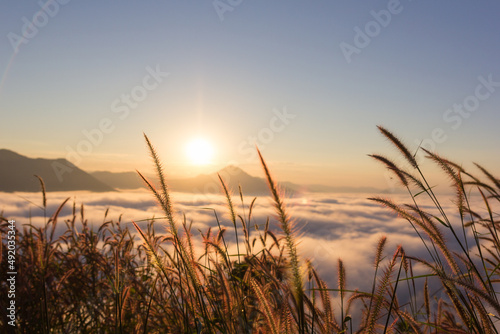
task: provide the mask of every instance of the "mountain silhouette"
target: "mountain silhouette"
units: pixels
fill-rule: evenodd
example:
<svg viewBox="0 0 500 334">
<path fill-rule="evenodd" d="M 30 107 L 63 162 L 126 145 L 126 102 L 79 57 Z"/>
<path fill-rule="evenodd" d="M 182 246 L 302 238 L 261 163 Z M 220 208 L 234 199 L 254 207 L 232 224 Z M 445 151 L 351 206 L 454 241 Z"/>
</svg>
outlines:
<svg viewBox="0 0 500 334">
<path fill-rule="evenodd" d="M 40 183 L 33 175 L 39 175 L 44 181 L 47 191 L 63 191 L 86 190 L 96 192 L 144 188 L 144 183 L 136 172 L 112 172 L 106 171 L 86 172 L 80 169 L 65 159 L 32 159 L 6 149 L 0 149 L 0 191 L 9 192 L 19 191 L 36 192 L 40 190 Z M 270 194 L 267 181 L 263 178 L 250 175 L 237 166 L 230 165 L 215 173 L 199 175 L 191 178 L 175 179 L 167 178 L 167 185 L 173 191 L 200 194 L 223 194 L 218 174 L 223 179 L 227 187 L 232 190 L 232 194 L 238 194 L 240 186 L 243 194 L 257 196 Z M 278 182 L 279 187 L 289 196 L 307 192 L 320 192 L 324 193 L 335 192 L 350 193 L 359 192 L 370 193 L 381 191 L 370 187 L 333 187 L 325 185 L 300 185 L 290 182 Z M 156 177 L 147 176 L 155 185 Z"/>
<path fill-rule="evenodd" d="M 236 195 L 239 191 L 239 186 L 241 186 L 243 194 L 248 195 L 264 195 L 269 193 L 266 181 L 262 178 L 251 176 L 240 168 L 232 165 L 224 168 L 216 173 L 208 174 L 202 174 L 192 178 L 168 180 L 168 184 L 173 191 L 196 193 L 211 193 L 222 194 L 223 190 L 218 175 L 220 175 L 227 187 L 232 190 Z"/>
<path fill-rule="evenodd" d="M 242 189 L 244 195 L 265 195 L 269 193 L 267 182 L 265 179 L 252 176 L 237 166 L 230 165 L 214 173 L 208 174 L 202 174 L 189 178 L 167 178 L 166 182 L 169 188 L 173 191 L 191 193 L 199 193 L 222 194 L 221 182 L 218 175 L 223 179 L 227 187 L 232 190 L 235 194 L 239 192 L 239 185 Z M 98 171 L 89 173 L 101 182 L 105 183 L 114 188 L 121 189 L 135 189 L 144 187 L 144 183 L 136 172 L 122 172 L 118 173 L 102 171 Z M 287 185 L 285 187 L 288 194 L 293 193 L 292 187 Z M 155 184 L 155 176 L 147 176 L 149 180 Z"/>
<path fill-rule="evenodd" d="M 43 179 L 47 191 L 62 191 L 87 190 L 96 192 L 113 191 L 113 188 L 103 183 L 64 159 L 34 159 L 26 157 L 12 151 L 4 149 L 0 149 L 0 191 L 9 192 L 19 191 L 32 192 L 40 191 L 40 184 L 34 175 L 38 175 Z"/>
</svg>

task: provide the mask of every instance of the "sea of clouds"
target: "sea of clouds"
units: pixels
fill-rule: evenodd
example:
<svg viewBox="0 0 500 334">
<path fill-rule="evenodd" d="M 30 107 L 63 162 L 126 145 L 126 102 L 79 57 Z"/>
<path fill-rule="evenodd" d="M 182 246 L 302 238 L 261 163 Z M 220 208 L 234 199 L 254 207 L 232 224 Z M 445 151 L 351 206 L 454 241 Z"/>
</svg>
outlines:
<svg viewBox="0 0 500 334">
<path fill-rule="evenodd" d="M 319 194 L 315 193 L 297 196 L 285 199 L 286 206 L 298 232 L 299 250 L 302 259 L 309 259 L 330 287 L 335 289 L 337 282 L 337 262 L 339 258 L 343 259 L 347 274 L 347 288 L 370 291 L 374 270 L 373 263 L 376 246 L 382 236 L 386 236 L 388 240 L 385 256 L 391 258 L 398 245 L 402 245 L 406 253 L 414 256 L 426 258 L 426 251 L 411 225 L 387 209 L 367 199 L 377 194 Z M 47 192 L 47 207 L 45 212 L 42 208 L 42 195 L 38 193 L 0 193 L 0 211 L 7 219 L 15 219 L 19 228 L 24 224 L 43 225 L 65 199 L 70 198 L 60 213 L 60 221 L 71 218 L 74 206 L 79 218 L 82 205 L 89 225 L 98 228 L 104 221 L 121 219 L 122 223 L 134 230 L 131 222 L 164 217 L 151 193 L 142 190 L 100 193 L 82 192 Z M 200 231 L 205 233 L 208 228 L 217 229 L 216 214 L 221 225 L 227 228 L 225 235 L 229 243 L 230 252 L 236 253 L 234 238 L 234 231 L 225 197 L 217 195 L 198 195 L 172 192 L 171 196 L 177 220 L 181 222 L 186 216 L 186 221 L 192 224 L 192 234 L 199 237 Z M 268 218 L 272 231 L 279 231 L 279 225 L 275 218 L 271 197 L 256 197 L 250 228 L 253 237 L 261 233 L 254 228 L 256 224 L 261 232 Z M 237 213 L 248 218 L 249 206 L 254 197 L 243 197 L 243 205 L 240 197 L 235 195 L 233 201 Z M 455 203 L 452 196 L 445 196 L 440 202 L 451 219 L 457 220 Z M 398 203 L 410 203 L 410 198 L 406 195 L 387 195 Z M 415 275 L 425 273 L 425 269 L 416 265 Z M 429 209 L 433 206 L 421 196 L 424 201 L 421 207 Z M 57 233 L 62 233 L 67 227 L 59 222 Z M 202 249 L 201 238 L 196 237 L 197 249 Z M 156 225 L 160 233 L 166 232 L 161 223 Z M 78 223 L 74 228 L 81 228 Z"/>
</svg>

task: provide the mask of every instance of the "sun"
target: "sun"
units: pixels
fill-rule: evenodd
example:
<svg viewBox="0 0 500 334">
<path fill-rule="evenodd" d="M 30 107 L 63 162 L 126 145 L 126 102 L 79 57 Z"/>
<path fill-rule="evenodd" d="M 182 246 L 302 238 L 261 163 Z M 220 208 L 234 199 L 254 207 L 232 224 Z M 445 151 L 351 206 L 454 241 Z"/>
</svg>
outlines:
<svg viewBox="0 0 500 334">
<path fill-rule="evenodd" d="M 206 165 L 211 163 L 214 155 L 214 150 L 212 144 L 207 140 L 203 138 L 195 138 L 189 142 L 186 146 L 186 154 L 190 162 L 195 165 Z"/>
</svg>

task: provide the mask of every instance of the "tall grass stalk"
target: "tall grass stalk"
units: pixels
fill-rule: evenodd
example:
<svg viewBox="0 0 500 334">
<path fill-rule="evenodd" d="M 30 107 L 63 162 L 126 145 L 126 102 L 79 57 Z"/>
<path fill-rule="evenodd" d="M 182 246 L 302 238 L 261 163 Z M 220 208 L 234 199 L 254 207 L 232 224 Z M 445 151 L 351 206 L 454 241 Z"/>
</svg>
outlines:
<svg viewBox="0 0 500 334">
<path fill-rule="evenodd" d="M 453 222 L 442 206 L 438 197 L 429 183 L 421 167 L 409 150 L 397 137 L 383 127 L 378 127 L 382 134 L 394 144 L 418 175 L 414 176 L 393 163 L 389 163 L 376 154 L 371 156 L 381 162 L 398 177 L 407 190 L 413 204 L 398 205 L 387 199 L 379 197 L 371 198 L 392 210 L 412 224 L 415 229 L 419 228 L 430 240 L 431 248 L 427 247 L 427 242 L 421 239 L 433 261 L 429 262 L 423 259 L 413 259 L 428 267 L 439 279 L 464 327 L 469 331 L 476 333 L 498 333 L 491 317 L 487 316 L 486 309 L 498 310 L 499 305 L 492 277 L 498 275 L 498 259 L 487 258 L 486 254 L 498 253 L 496 227 L 498 223 L 490 212 L 491 201 L 500 202 L 498 180 L 480 168 L 493 185 L 488 185 L 466 171 L 460 165 L 422 148 L 427 158 L 440 167 L 451 181 L 456 197 L 456 206 L 458 214 L 458 222 Z M 466 190 L 466 185 L 473 185 L 481 195 L 487 209 L 488 216 L 484 217 L 470 208 L 470 190 Z M 417 196 L 421 194 L 426 194 L 433 204 L 439 216 L 421 209 Z M 451 241 L 446 240 L 438 225 L 444 227 L 452 236 Z M 418 192 L 414 192 L 409 188 L 408 178 L 418 187 Z M 440 251 L 451 271 L 445 268 L 436 249 Z M 433 323 L 430 317 L 430 311 L 426 311 L 428 325 Z M 436 318 L 434 326 L 440 326 L 443 319 Z M 454 245 L 458 246 L 460 252 L 455 252 L 450 249 Z M 488 191 L 491 195 L 486 199 L 482 190 Z M 460 237 L 455 225 L 459 226 L 461 233 Z M 430 309 L 428 297 L 425 308 Z M 484 231 L 478 231 L 479 226 L 485 227 Z M 466 214 L 470 218 L 469 222 L 465 221 Z M 464 182 L 464 176 L 471 179 Z M 471 254 L 474 248 L 478 254 Z M 427 293 L 429 288 L 426 282 Z"/>
<path fill-rule="evenodd" d="M 305 333 L 306 329 L 306 323 L 304 305 L 304 293 L 303 278 L 300 269 L 300 263 L 297 251 L 296 243 L 294 235 L 292 223 L 285 209 L 285 206 L 279 194 L 277 186 L 272 177 L 263 157 L 258 149 L 256 149 L 269 186 L 280 225 L 285 237 L 288 254 L 290 260 L 292 275 L 292 291 L 297 308 L 298 324 L 300 333 Z"/>
</svg>

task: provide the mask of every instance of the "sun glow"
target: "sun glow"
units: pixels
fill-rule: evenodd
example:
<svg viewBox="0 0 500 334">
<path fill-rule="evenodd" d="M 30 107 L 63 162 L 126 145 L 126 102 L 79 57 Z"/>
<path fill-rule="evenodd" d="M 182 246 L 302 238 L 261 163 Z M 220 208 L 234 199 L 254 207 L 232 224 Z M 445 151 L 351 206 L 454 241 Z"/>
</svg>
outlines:
<svg viewBox="0 0 500 334">
<path fill-rule="evenodd" d="M 213 147 L 211 143 L 205 139 L 201 138 L 196 138 L 189 142 L 186 147 L 186 154 L 190 162 L 195 165 L 204 165 L 209 164 L 212 162 L 214 151 Z"/>
</svg>

